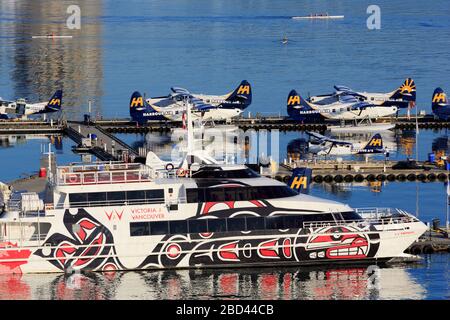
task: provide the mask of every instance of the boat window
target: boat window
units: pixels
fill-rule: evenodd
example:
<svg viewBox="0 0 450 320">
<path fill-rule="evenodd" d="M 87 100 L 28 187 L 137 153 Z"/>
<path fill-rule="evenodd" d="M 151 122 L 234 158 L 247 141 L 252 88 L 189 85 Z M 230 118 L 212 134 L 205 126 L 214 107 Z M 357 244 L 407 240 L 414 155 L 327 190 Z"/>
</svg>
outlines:
<svg viewBox="0 0 450 320">
<path fill-rule="evenodd" d="M 266 220 L 266 229 L 285 229 L 286 227 L 284 226 L 283 217 L 267 217 Z"/>
<path fill-rule="evenodd" d="M 250 231 L 253 230 L 264 230 L 265 228 L 265 218 L 263 217 L 247 217 L 246 220 L 246 230 Z"/>
<path fill-rule="evenodd" d="M 202 233 L 207 232 L 207 223 L 206 219 L 199 219 L 197 220 L 189 220 L 188 223 L 188 227 L 189 233 Z"/>
<path fill-rule="evenodd" d="M 181 234 L 188 233 L 188 229 L 187 222 L 186 220 L 176 220 L 174 221 L 169 221 L 169 224 L 170 234 Z"/>
<path fill-rule="evenodd" d="M 88 193 L 86 194 L 88 199 L 88 205 L 92 206 L 96 206 L 107 205 L 107 197 L 106 192 L 95 192 L 91 193 Z"/>
<path fill-rule="evenodd" d="M 243 186 L 243 187 L 210 188 L 187 189 L 187 202 L 190 203 L 215 202 L 226 201 L 245 201 L 261 199 L 269 199 L 289 197 L 298 195 L 298 193 L 286 186 L 272 186 L 250 187 Z"/>
<path fill-rule="evenodd" d="M 130 224 L 130 236 L 140 236 L 149 235 L 150 233 L 149 223 L 147 222 L 136 222 Z"/>
<path fill-rule="evenodd" d="M 208 232 L 226 232 L 226 220 L 224 219 L 208 219 Z"/>
<path fill-rule="evenodd" d="M 344 220 L 347 221 L 354 221 L 363 220 L 361 216 L 355 212 L 354 211 L 351 211 L 347 212 L 342 212 L 341 214 Z"/>
<path fill-rule="evenodd" d="M 168 221 L 157 221 L 151 223 L 150 226 L 151 235 L 164 235 L 169 234 L 169 226 Z"/>
<path fill-rule="evenodd" d="M 113 201 L 118 202 L 125 201 L 126 199 L 126 193 L 123 191 L 117 191 L 115 192 L 108 192 L 107 195 L 107 200 L 109 201 Z"/>
<path fill-rule="evenodd" d="M 219 232 L 232 232 L 241 231 L 264 230 L 291 229 L 298 229 L 303 227 L 303 222 L 322 222 L 333 221 L 333 217 L 331 213 L 325 213 L 323 214 L 284 215 L 265 217 L 257 217 L 253 216 L 228 218 L 216 218 L 184 220 L 161 221 L 149 222 L 134 222 L 130 223 L 130 232 L 132 236 L 151 235 L 181 234 L 194 233 Z M 343 212 L 343 216 L 347 218 L 355 218 L 360 216 L 354 212 Z"/>
<path fill-rule="evenodd" d="M 186 189 L 187 201 L 189 203 L 196 203 L 200 202 L 198 194 L 199 194 L 199 189 Z"/>
<path fill-rule="evenodd" d="M 91 193 L 87 193 L 88 201 L 91 202 L 106 202 L 107 198 L 106 196 L 106 192 L 93 192 Z"/>
<path fill-rule="evenodd" d="M 249 191 L 245 188 L 235 188 L 235 201 L 244 201 L 248 199 L 249 199 L 248 192 Z"/>
<path fill-rule="evenodd" d="M 334 221 L 333 217 L 331 213 L 327 213 L 329 214 L 309 214 L 304 216 L 304 221 L 307 222 L 332 222 Z"/>
<path fill-rule="evenodd" d="M 224 188 L 225 200 L 226 201 L 236 201 L 236 188 Z"/>
<path fill-rule="evenodd" d="M 156 202 L 159 200 L 164 200 L 164 189 L 158 189 L 154 190 L 146 190 L 146 199 L 155 201 Z"/>
<path fill-rule="evenodd" d="M 127 200 L 132 200 L 130 201 L 137 200 L 145 200 L 145 191 L 143 190 L 138 190 L 134 191 L 126 191 L 126 194 Z"/>
<path fill-rule="evenodd" d="M 223 170 L 219 168 L 207 167 L 196 172 L 191 176 L 194 178 L 207 178 L 211 179 L 216 178 L 214 179 L 221 178 L 234 178 L 232 179 L 241 178 L 252 178 L 259 177 L 259 174 L 249 168 L 242 169 L 236 170 Z"/>
<path fill-rule="evenodd" d="M 218 202 L 225 201 L 225 197 L 224 190 L 223 188 L 210 188 L 205 190 L 205 196 L 207 201 L 212 202 Z"/>
<path fill-rule="evenodd" d="M 74 204 L 78 204 L 87 202 L 87 194 L 85 193 L 70 193 L 69 196 L 69 200 L 71 205 Z"/>
<path fill-rule="evenodd" d="M 286 229 L 301 228 L 303 224 L 303 221 L 302 216 L 296 215 L 294 216 L 284 216 L 282 217 L 284 226 Z"/>
<path fill-rule="evenodd" d="M 245 218 L 228 218 L 227 221 L 227 231 L 242 231 L 246 230 L 245 225 Z"/>
</svg>

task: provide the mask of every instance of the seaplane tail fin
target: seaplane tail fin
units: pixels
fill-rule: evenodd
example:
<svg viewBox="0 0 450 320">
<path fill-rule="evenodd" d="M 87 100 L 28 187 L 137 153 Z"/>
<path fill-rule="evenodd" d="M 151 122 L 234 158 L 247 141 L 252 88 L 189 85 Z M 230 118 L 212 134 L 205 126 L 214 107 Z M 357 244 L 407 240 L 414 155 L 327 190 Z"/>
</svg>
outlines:
<svg viewBox="0 0 450 320">
<path fill-rule="evenodd" d="M 363 153 L 368 153 L 381 152 L 383 149 L 383 143 L 381 135 L 378 133 L 375 134 L 375 135 L 371 137 L 371 138 L 363 150 Z"/>
<path fill-rule="evenodd" d="M 154 152 L 150 151 L 147 154 L 145 164 L 150 167 L 154 169 L 163 169 L 169 162 L 164 161 L 159 158 Z"/>
<path fill-rule="evenodd" d="M 154 113 L 154 114 L 158 113 L 158 111 L 152 108 L 147 102 L 141 94 L 140 92 L 136 91 L 132 94 L 132 95 L 130 99 L 129 110 L 132 120 L 141 123 L 145 122 L 146 118 L 143 113 Z"/>
<path fill-rule="evenodd" d="M 399 88 L 392 92 L 390 99 L 396 99 L 396 100 L 400 99 L 406 101 L 411 101 L 415 102 L 416 100 L 416 86 L 414 80 L 411 78 L 407 78 Z"/>
<path fill-rule="evenodd" d="M 291 177 L 288 183 L 288 186 L 292 189 L 297 191 L 300 193 L 308 193 L 309 191 L 309 186 L 311 182 L 312 174 L 312 169 L 308 168 L 295 168 Z"/>
<path fill-rule="evenodd" d="M 44 110 L 44 112 L 53 112 L 58 111 L 61 109 L 62 103 L 62 94 L 63 96 L 62 90 L 57 90 L 50 99 L 48 103 L 45 107 Z"/>
<path fill-rule="evenodd" d="M 448 100 L 446 94 L 442 88 L 439 87 L 435 89 L 432 98 L 432 108 L 433 112 L 443 107 L 450 107 L 448 103 Z"/>
<path fill-rule="evenodd" d="M 300 96 L 296 91 L 297 90 L 291 90 L 288 96 L 287 101 L 287 112 L 290 117 L 292 117 L 300 115 L 300 112 L 305 112 L 314 110 L 309 103 Z"/>
<path fill-rule="evenodd" d="M 250 83 L 246 80 L 243 80 L 235 90 L 225 99 L 227 102 L 239 104 L 244 108 L 248 107 L 251 103 L 252 99 L 252 91 Z"/>
</svg>

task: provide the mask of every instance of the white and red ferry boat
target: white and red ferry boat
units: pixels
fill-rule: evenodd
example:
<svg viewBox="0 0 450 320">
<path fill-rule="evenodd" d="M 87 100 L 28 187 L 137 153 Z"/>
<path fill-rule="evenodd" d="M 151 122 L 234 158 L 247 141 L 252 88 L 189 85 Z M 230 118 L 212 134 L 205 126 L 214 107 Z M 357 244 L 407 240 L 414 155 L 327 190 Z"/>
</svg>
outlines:
<svg viewBox="0 0 450 320">
<path fill-rule="evenodd" d="M 54 175 L 49 174 L 46 190 L 43 194 L 28 192 L 14 192 L 8 188 L 2 188 L 0 202 L 4 206 L 0 210 L 0 272 L 25 273 L 130 270 L 182 268 L 233 267 L 300 265 L 331 263 L 358 263 L 379 262 L 409 256 L 403 252 L 426 231 L 426 226 L 415 217 L 401 210 L 387 209 L 354 210 L 347 205 L 299 193 L 283 183 L 260 175 L 243 165 L 223 165 L 201 151 L 193 152 L 192 122 L 188 119 L 188 150 L 178 169 L 172 164 L 161 161 L 154 153 L 149 153 L 146 164 L 114 162 L 73 165 L 57 167 Z M 293 177 L 292 184 L 300 185 L 306 182 L 299 177 Z"/>
<path fill-rule="evenodd" d="M 35 193 L 16 193 L 3 190 L 4 205 L 0 218 L 0 271 L 21 273 L 38 272 L 63 272 L 69 270 L 90 270 L 94 271 L 181 268 L 296 265 L 341 262 L 345 263 L 383 261 L 405 256 L 404 251 L 426 230 L 426 226 L 412 215 L 400 210 L 355 210 L 344 204 L 298 193 L 281 182 L 261 176 L 243 165 L 222 165 L 216 164 L 196 165 L 183 172 L 162 168 L 158 168 L 136 163 L 97 163 L 57 167 L 55 176 L 50 177 L 45 195 L 41 197 Z"/>
</svg>

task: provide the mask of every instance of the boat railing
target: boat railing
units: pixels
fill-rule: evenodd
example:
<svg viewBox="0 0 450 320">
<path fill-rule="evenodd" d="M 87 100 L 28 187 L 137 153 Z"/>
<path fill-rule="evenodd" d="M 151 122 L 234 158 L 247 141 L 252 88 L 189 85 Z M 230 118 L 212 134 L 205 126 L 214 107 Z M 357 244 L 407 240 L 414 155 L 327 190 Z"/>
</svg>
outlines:
<svg viewBox="0 0 450 320">
<path fill-rule="evenodd" d="M 355 212 L 365 219 L 377 219 L 389 217 L 405 217 L 412 218 L 416 219 L 416 218 L 407 212 L 401 209 L 396 208 L 382 207 L 379 208 L 375 207 L 369 207 L 367 208 L 357 208 L 356 207 Z"/>
<path fill-rule="evenodd" d="M 304 222 L 302 227 L 309 228 L 314 228 L 332 226 L 338 226 L 347 225 L 351 224 L 361 226 L 367 226 L 371 224 L 386 225 L 416 222 L 419 220 L 405 211 L 395 208 L 363 208 L 354 210 L 360 215 L 362 219 L 344 220 L 313 221 L 309 222 Z"/>
<path fill-rule="evenodd" d="M 78 185 L 101 184 L 121 183 L 138 182 L 151 181 L 151 173 L 149 169 L 141 164 L 131 163 L 110 163 L 106 164 L 99 164 L 79 166 L 65 166 L 57 168 L 56 181 L 56 185 Z"/>
</svg>

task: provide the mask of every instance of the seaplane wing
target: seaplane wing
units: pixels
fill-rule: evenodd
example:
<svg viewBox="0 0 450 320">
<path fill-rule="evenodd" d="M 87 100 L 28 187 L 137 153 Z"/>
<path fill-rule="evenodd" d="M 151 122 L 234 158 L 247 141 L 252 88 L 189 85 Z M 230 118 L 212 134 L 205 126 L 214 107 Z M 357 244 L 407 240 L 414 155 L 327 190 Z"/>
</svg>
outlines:
<svg viewBox="0 0 450 320">
<path fill-rule="evenodd" d="M 210 109 L 217 108 L 216 107 L 208 103 L 204 102 L 204 100 L 200 98 L 193 96 L 187 89 L 179 87 L 171 87 L 171 91 L 174 93 L 170 96 L 174 99 L 178 100 L 182 99 L 183 100 L 187 100 L 193 104 L 193 111 L 205 111 Z"/>
<path fill-rule="evenodd" d="M 352 145 L 352 143 L 345 141 L 334 139 L 330 138 L 314 132 L 311 132 L 307 131 L 306 133 L 310 136 L 318 140 L 320 143 L 327 142 L 331 143 L 333 145 Z"/>
<path fill-rule="evenodd" d="M 217 108 L 217 107 L 205 102 L 201 99 L 193 97 L 192 96 L 189 100 L 193 105 L 193 110 L 204 111 Z"/>
<path fill-rule="evenodd" d="M 335 96 L 339 97 L 343 95 L 346 96 L 351 96 L 357 98 L 361 98 L 365 100 L 367 97 L 357 92 L 346 86 L 339 85 L 335 85 L 334 87 L 335 91 Z"/>
<path fill-rule="evenodd" d="M 363 110 L 371 107 L 375 107 L 376 106 L 370 103 L 364 102 L 359 102 L 359 101 L 352 105 L 351 108 L 353 110 Z"/>
<path fill-rule="evenodd" d="M 171 90 L 174 94 L 179 95 L 191 95 L 191 94 L 187 89 L 179 87 L 171 87 Z"/>
</svg>

